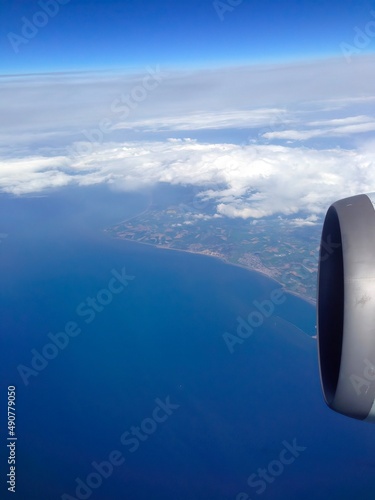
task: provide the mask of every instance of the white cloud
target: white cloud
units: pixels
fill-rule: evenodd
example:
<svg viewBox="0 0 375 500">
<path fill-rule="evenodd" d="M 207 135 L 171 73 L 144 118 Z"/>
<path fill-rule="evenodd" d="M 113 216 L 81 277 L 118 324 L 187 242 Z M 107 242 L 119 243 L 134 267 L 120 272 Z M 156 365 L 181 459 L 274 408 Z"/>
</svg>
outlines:
<svg viewBox="0 0 375 500">
<path fill-rule="evenodd" d="M 253 128 L 266 126 L 277 116 L 286 111 L 281 108 L 266 108 L 264 109 L 249 109 L 225 111 L 218 111 L 214 113 L 203 112 L 199 113 L 188 114 L 181 116 L 167 116 L 134 121 L 132 122 L 121 122 L 113 126 L 113 130 L 129 129 L 134 128 L 141 128 L 147 131 L 174 130 L 189 131 L 193 130 L 216 129 L 245 128 Z M 287 124 L 290 121 L 286 120 Z"/>
<path fill-rule="evenodd" d="M 311 215 L 305 218 L 298 218 L 292 219 L 288 221 L 290 225 L 298 227 L 313 226 L 317 225 L 319 220 L 317 216 L 315 215 Z"/>
<path fill-rule="evenodd" d="M 374 55 L 358 58 L 349 65 L 342 59 L 301 63 L 180 72 L 163 70 L 161 83 L 133 108 L 125 120 L 113 110 L 114 99 L 121 99 L 143 80 L 144 75 L 96 74 L 74 74 L 0 78 L 1 105 L 0 136 L 0 190 L 16 194 L 37 193 L 52 187 L 105 183 L 122 190 L 136 190 L 162 182 L 196 186 L 203 200 L 211 200 L 217 207 L 216 216 L 258 218 L 277 214 L 293 216 L 294 225 L 314 225 L 316 216 L 323 214 L 330 203 L 338 198 L 362 192 L 375 191 L 375 141 L 368 141 L 368 134 L 375 130 Z M 331 138 L 329 147 L 325 141 L 312 149 L 307 141 Z M 276 140 L 298 141 L 292 145 L 271 144 Z M 363 139 L 349 145 L 344 142 L 355 137 Z M 269 144 L 260 143 L 261 138 L 269 139 Z M 239 131 L 243 136 L 235 142 Z M 249 138 L 244 141 L 245 129 Z"/>
<path fill-rule="evenodd" d="M 330 119 L 318 121 L 307 123 L 308 126 L 314 127 L 327 126 L 325 127 L 335 126 L 339 126 L 355 124 L 361 123 L 372 122 L 373 118 L 366 116 L 361 115 L 359 116 L 349 116 L 344 118 L 334 119 Z"/>
<path fill-rule="evenodd" d="M 339 119 L 331 119 L 324 121 L 311 122 L 306 124 L 305 126 L 317 126 L 321 128 L 296 130 L 285 130 L 272 132 L 268 132 L 262 135 L 267 139 L 280 139 L 302 141 L 317 137 L 326 137 L 349 136 L 355 134 L 359 134 L 374 131 L 375 129 L 375 119 L 365 116 L 351 116 Z M 332 128 L 330 125 L 340 125 Z"/>
<path fill-rule="evenodd" d="M 168 130 L 182 131 L 212 129 L 268 127 L 270 132 L 277 132 L 286 128 L 299 131 L 303 123 L 316 122 L 346 117 L 325 115 L 347 111 L 348 116 L 354 109 L 356 114 L 374 114 L 374 78 L 375 56 L 357 57 L 350 65 L 342 58 L 304 63 L 297 63 L 249 66 L 181 72 L 160 68 L 161 82 L 139 102 L 133 104 L 125 121 L 123 117 L 123 106 L 114 106 L 114 102 L 124 102 L 136 87 L 141 85 L 148 69 L 137 74 L 105 73 L 74 73 L 4 77 L 0 78 L 1 107 L 0 130 L 0 142 L 14 149 L 29 144 L 33 146 L 43 144 L 57 148 L 65 146 L 73 141 L 86 140 L 83 131 L 97 131 L 102 123 L 106 121 L 107 127 L 101 142 L 109 142 L 129 139 L 129 131 L 138 139 L 145 130 L 153 131 Z"/>
<path fill-rule="evenodd" d="M 270 145 L 211 144 L 190 140 L 177 140 L 171 141 L 146 141 L 107 145 L 99 151 L 80 159 L 65 157 L 48 158 L 44 157 L 33 157 L 1 162 L 0 188 L 13 194 L 33 193 L 47 188 L 71 184 L 86 185 L 105 182 L 119 189 L 134 190 L 162 182 L 195 186 L 202 190 L 202 197 L 213 201 L 217 207 L 217 214 L 229 217 L 258 218 L 276 214 L 291 215 L 304 212 L 310 215 L 304 219 L 306 224 L 314 222 L 314 216 L 322 214 L 333 200 L 361 192 L 375 191 L 374 146 L 358 151 L 339 149 L 318 150 Z M 302 224 L 302 219 L 296 218 L 295 224 Z"/>
</svg>

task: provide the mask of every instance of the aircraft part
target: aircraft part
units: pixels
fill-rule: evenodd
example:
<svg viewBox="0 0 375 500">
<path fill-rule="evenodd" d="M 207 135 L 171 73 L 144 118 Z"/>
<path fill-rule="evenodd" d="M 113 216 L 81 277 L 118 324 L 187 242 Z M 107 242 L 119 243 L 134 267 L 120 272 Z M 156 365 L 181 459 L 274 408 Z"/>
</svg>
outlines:
<svg viewBox="0 0 375 500">
<path fill-rule="evenodd" d="M 353 418 L 375 422 L 375 228 L 375 194 L 362 194 L 337 201 L 330 206 L 325 217 L 322 233 L 319 258 L 317 302 L 317 331 L 319 362 L 321 383 L 325 401 L 331 409 Z"/>
</svg>

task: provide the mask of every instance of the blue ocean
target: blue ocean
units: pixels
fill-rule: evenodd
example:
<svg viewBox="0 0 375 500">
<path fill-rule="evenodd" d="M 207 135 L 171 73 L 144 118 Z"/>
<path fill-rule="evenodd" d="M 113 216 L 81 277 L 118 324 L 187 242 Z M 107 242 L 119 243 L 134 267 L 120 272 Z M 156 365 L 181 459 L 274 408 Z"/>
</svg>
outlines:
<svg viewBox="0 0 375 500">
<path fill-rule="evenodd" d="M 261 275 L 206 256 L 174 251 L 111 238 L 103 229 L 145 210 L 149 194 L 121 193 L 102 187 L 59 190 L 39 197 L 0 197 L 0 228 L 1 306 L 1 381 L 0 392 L 1 454 L 1 498 L 18 498 L 24 500 L 84 499 L 101 500 L 193 500 L 304 499 L 373 499 L 375 495 L 375 427 L 334 413 L 325 406 L 320 388 L 315 333 L 315 308 L 296 296 L 284 293 L 278 283 Z M 7 439 L 7 387 L 15 386 L 15 439 Z M 9 454 L 9 443 L 14 443 L 16 493 L 8 492 Z"/>
</svg>

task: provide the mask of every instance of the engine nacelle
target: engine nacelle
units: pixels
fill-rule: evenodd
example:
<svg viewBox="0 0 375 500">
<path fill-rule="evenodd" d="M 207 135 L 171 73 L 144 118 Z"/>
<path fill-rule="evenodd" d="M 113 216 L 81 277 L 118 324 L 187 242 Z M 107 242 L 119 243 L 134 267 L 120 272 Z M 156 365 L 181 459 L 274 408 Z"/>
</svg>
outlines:
<svg viewBox="0 0 375 500">
<path fill-rule="evenodd" d="M 375 194 L 364 194 L 340 200 L 332 204 L 328 209 L 323 226 L 319 258 L 317 304 L 317 330 L 320 376 L 325 401 L 331 409 L 353 418 L 375 422 L 375 229 Z"/>
</svg>

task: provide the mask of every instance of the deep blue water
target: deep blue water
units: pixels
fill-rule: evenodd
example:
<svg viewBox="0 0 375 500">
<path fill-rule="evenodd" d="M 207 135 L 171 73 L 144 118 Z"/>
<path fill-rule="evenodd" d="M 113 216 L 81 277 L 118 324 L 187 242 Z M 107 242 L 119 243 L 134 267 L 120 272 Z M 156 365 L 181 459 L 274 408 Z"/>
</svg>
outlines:
<svg viewBox="0 0 375 500">
<path fill-rule="evenodd" d="M 374 499 L 375 427 L 343 417 L 326 409 L 321 395 L 314 335 L 315 309 L 292 294 L 268 316 L 263 315 L 262 324 L 230 352 L 222 334 L 236 334 L 239 316 L 244 318 L 255 309 L 254 302 L 268 301 L 279 285 L 261 275 L 203 256 L 164 250 L 109 238 L 101 229 L 144 210 L 149 200 L 147 195 L 116 193 L 102 188 L 68 189 L 41 198 L 0 198 L 0 232 L 9 234 L 0 243 L 1 295 L 1 403 L 1 498 L 12 495 L 6 491 L 6 387 L 16 385 L 17 493 L 9 498 L 32 499 L 89 498 L 100 500 L 207 500 L 264 498 L 277 499 Z M 30 369 L 34 352 L 39 352 L 71 321 L 82 331 L 62 349 L 56 348 L 45 367 L 20 376 L 20 365 Z M 135 276 L 121 292 L 108 294 L 114 271 L 121 273 L 125 266 L 127 276 Z M 300 448 L 280 470 L 280 453 L 295 441 Z M 92 463 L 108 462 L 110 456 L 118 464 L 96 476 Z M 86 303 L 88 297 L 99 298 L 108 302 L 96 311 Z M 77 478 L 87 485 L 88 475 L 92 486 L 76 493 Z M 257 476 L 270 467 L 275 473 L 262 480 Z M 154 411 L 169 399 L 172 409 Z M 253 487 L 246 483 L 253 473 Z"/>
</svg>

